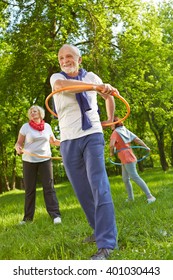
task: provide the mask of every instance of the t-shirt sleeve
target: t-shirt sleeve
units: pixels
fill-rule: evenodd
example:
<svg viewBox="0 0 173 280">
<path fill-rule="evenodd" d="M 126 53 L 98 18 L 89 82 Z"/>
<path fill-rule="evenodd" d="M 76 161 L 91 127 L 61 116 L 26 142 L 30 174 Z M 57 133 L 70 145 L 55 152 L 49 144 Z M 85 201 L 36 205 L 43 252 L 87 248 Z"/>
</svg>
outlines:
<svg viewBox="0 0 173 280">
<path fill-rule="evenodd" d="M 91 83 L 98 84 L 103 84 L 103 83 L 100 77 L 94 73 L 92 72 L 88 72 L 88 76 L 90 80 Z"/>
<path fill-rule="evenodd" d="M 47 125 L 47 130 L 49 134 L 49 136 L 55 138 L 54 134 L 51 127 L 48 123 L 45 123 L 46 127 Z"/>
<path fill-rule="evenodd" d="M 23 124 L 19 131 L 19 133 L 23 135 L 24 136 L 26 136 L 28 124 Z"/>
<path fill-rule="evenodd" d="M 56 74 L 52 74 L 52 76 L 50 78 L 50 83 L 53 91 L 54 84 L 56 80 L 65 80 L 66 79 L 64 75 L 63 77 L 63 75 L 59 73 L 54 73 Z"/>
</svg>

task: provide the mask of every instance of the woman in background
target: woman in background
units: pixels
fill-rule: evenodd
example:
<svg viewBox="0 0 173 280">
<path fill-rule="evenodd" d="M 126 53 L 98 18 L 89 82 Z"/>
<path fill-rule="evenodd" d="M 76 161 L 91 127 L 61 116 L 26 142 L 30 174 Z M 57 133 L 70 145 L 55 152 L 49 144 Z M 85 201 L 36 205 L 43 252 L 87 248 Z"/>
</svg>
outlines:
<svg viewBox="0 0 173 280">
<path fill-rule="evenodd" d="M 38 174 L 39 172 L 41 181 L 43 188 L 44 199 L 47 211 L 50 216 L 53 220 L 54 224 L 58 224 L 61 223 L 61 216 L 59 206 L 54 187 L 53 174 L 53 170 L 51 158 L 51 153 L 50 144 L 58 146 L 60 145 L 60 141 L 56 139 L 49 124 L 44 122 L 45 113 L 44 109 L 37 105 L 33 105 L 28 111 L 28 115 L 29 121 L 22 126 L 19 132 L 18 139 L 15 145 L 15 148 L 18 154 L 22 154 L 23 168 L 23 174 L 25 193 L 25 200 L 24 215 L 23 219 L 19 224 L 25 224 L 25 223 L 33 220 L 34 215 L 35 211 L 36 191 L 36 186 Z"/>
<path fill-rule="evenodd" d="M 131 148 L 130 147 L 130 143 L 133 141 L 138 144 L 145 147 L 150 151 L 150 148 L 146 146 L 146 144 L 139 138 L 125 127 L 122 122 L 118 122 L 120 123 L 115 124 L 115 129 L 111 135 L 110 140 L 110 157 L 114 156 L 114 148 L 116 148 L 116 150 L 121 150 L 118 152 L 118 156 L 122 164 L 122 177 L 124 184 L 125 184 L 128 195 L 128 199 L 125 201 L 133 201 L 134 199 L 133 188 L 131 183 L 130 180 L 131 179 L 141 188 L 146 195 L 148 204 L 155 202 L 156 198 L 152 195 L 147 185 L 144 181 L 139 175 L 137 171 L 136 166 L 137 160 Z M 114 122 L 116 122 L 120 119 L 118 117 L 114 117 Z"/>
</svg>

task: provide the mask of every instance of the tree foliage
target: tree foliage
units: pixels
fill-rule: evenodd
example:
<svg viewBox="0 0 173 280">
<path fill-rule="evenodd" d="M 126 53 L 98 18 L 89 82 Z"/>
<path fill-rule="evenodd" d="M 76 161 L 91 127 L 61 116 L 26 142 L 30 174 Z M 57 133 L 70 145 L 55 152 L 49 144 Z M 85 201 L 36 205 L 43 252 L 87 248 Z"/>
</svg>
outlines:
<svg viewBox="0 0 173 280">
<path fill-rule="evenodd" d="M 165 171 L 173 162 L 172 92 L 173 82 L 172 35 L 173 25 L 173 1 L 164 2 L 157 6 L 153 3 L 140 0 L 105 1 L 89 0 L 74 1 L 50 0 L 3 0 L 0 4 L 0 56 L 1 60 L 0 69 L 0 81 L 1 85 L 0 92 L 1 102 L 0 106 L 1 144 L 1 168 L 0 191 L 15 188 L 18 177 L 21 177 L 21 163 L 14 151 L 14 146 L 20 126 L 27 121 L 26 112 L 31 105 L 36 103 L 44 107 L 45 99 L 51 91 L 49 80 L 52 73 L 59 71 L 57 52 L 60 46 L 65 43 L 72 43 L 80 48 L 83 59 L 82 66 L 89 71 L 93 71 L 101 77 L 103 81 L 109 83 L 118 88 L 122 96 L 129 102 L 131 109 L 130 117 L 126 121 L 126 125 L 147 142 L 153 151 L 154 165 L 160 164 Z M 122 117 L 125 113 L 125 109 L 122 103 L 116 100 L 117 112 Z M 46 121 L 52 124 L 53 128 L 57 127 L 56 122 L 46 109 Z M 101 118 L 105 117 L 104 103 L 99 99 L 99 104 L 101 111 Z M 61 164 L 55 164 L 55 172 L 58 176 L 58 168 L 64 177 Z M 110 129 L 104 130 L 106 142 L 110 140 Z M 106 159 L 108 156 L 108 149 L 106 149 Z"/>
</svg>

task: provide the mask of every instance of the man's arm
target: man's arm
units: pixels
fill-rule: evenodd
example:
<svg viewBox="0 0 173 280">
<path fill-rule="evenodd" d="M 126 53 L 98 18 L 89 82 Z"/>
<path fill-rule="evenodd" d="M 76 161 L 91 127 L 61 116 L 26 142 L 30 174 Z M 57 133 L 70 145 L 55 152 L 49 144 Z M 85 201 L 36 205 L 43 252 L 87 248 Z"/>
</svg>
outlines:
<svg viewBox="0 0 173 280">
<path fill-rule="evenodd" d="M 111 95 L 114 92 L 116 92 L 116 94 L 119 94 L 118 90 L 110 85 L 111 84 L 102 84 L 86 83 L 82 81 L 75 80 L 71 79 L 73 80 L 68 79 L 68 80 L 61 79 L 57 79 L 54 84 L 53 87 L 53 91 L 59 90 L 65 87 L 74 87 L 74 89 L 66 91 L 72 93 L 77 93 L 81 92 L 81 86 L 83 86 L 82 92 L 83 91 L 92 90 L 94 90 L 98 92 L 102 95 L 103 99 L 104 97 L 105 99 L 107 94 Z"/>
<path fill-rule="evenodd" d="M 82 81 L 72 80 L 68 79 L 68 80 L 61 79 L 57 79 L 54 84 L 53 90 L 55 91 L 67 87 L 74 87 L 74 89 L 67 90 L 66 92 L 74 93 L 75 94 L 81 92 L 81 86 L 83 86 L 82 91 L 93 90 L 97 91 L 105 100 L 107 116 L 107 120 L 102 123 L 108 123 L 113 122 L 115 109 L 115 104 L 114 97 L 110 95 L 114 92 L 118 95 L 119 95 L 119 93 L 117 89 L 113 87 L 109 84 L 103 84 L 97 85 L 99 84 L 86 83 Z"/>
<path fill-rule="evenodd" d="M 102 122 L 102 124 L 110 123 L 113 122 L 114 118 L 115 110 L 115 104 L 114 97 L 110 95 L 105 95 L 107 96 L 104 96 L 106 108 L 107 118 L 107 120 Z"/>
<path fill-rule="evenodd" d="M 99 95 L 100 93 L 101 97 L 105 99 L 106 108 L 107 116 L 107 120 L 102 122 L 102 124 L 104 124 L 108 123 L 113 122 L 114 118 L 115 110 L 115 101 L 113 95 L 112 97 L 112 93 L 116 93 L 114 94 L 119 95 L 119 93 L 117 89 L 113 87 L 109 84 L 105 84 L 105 87 L 104 87 L 101 85 L 98 86 L 99 90 L 100 90 Z"/>
<path fill-rule="evenodd" d="M 66 80 L 62 79 L 63 80 L 60 79 L 56 80 L 53 87 L 53 91 L 59 90 L 64 88 L 67 87 L 74 87 L 74 89 L 67 90 L 66 92 L 68 93 L 68 92 L 76 94 L 77 93 L 81 92 L 81 86 L 83 87 L 82 90 L 83 91 L 91 90 L 95 90 L 95 84 L 86 83 L 82 81 L 74 80 L 69 80 L 71 79 Z"/>
</svg>

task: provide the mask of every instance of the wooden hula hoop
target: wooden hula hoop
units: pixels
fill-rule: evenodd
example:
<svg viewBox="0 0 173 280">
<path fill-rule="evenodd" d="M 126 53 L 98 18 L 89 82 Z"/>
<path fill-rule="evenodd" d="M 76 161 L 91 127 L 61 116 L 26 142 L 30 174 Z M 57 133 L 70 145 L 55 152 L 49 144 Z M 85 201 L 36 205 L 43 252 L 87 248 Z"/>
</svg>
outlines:
<svg viewBox="0 0 173 280">
<path fill-rule="evenodd" d="M 60 160 L 63 158 L 59 157 L 44 156 L 33 153 L 31 153 L 27 151 L 24 149 L 22 149 L 22 151 L 23 153 L 33 157 L 42 158 L 46 158 L 51 159 Z"/>
</svg>

